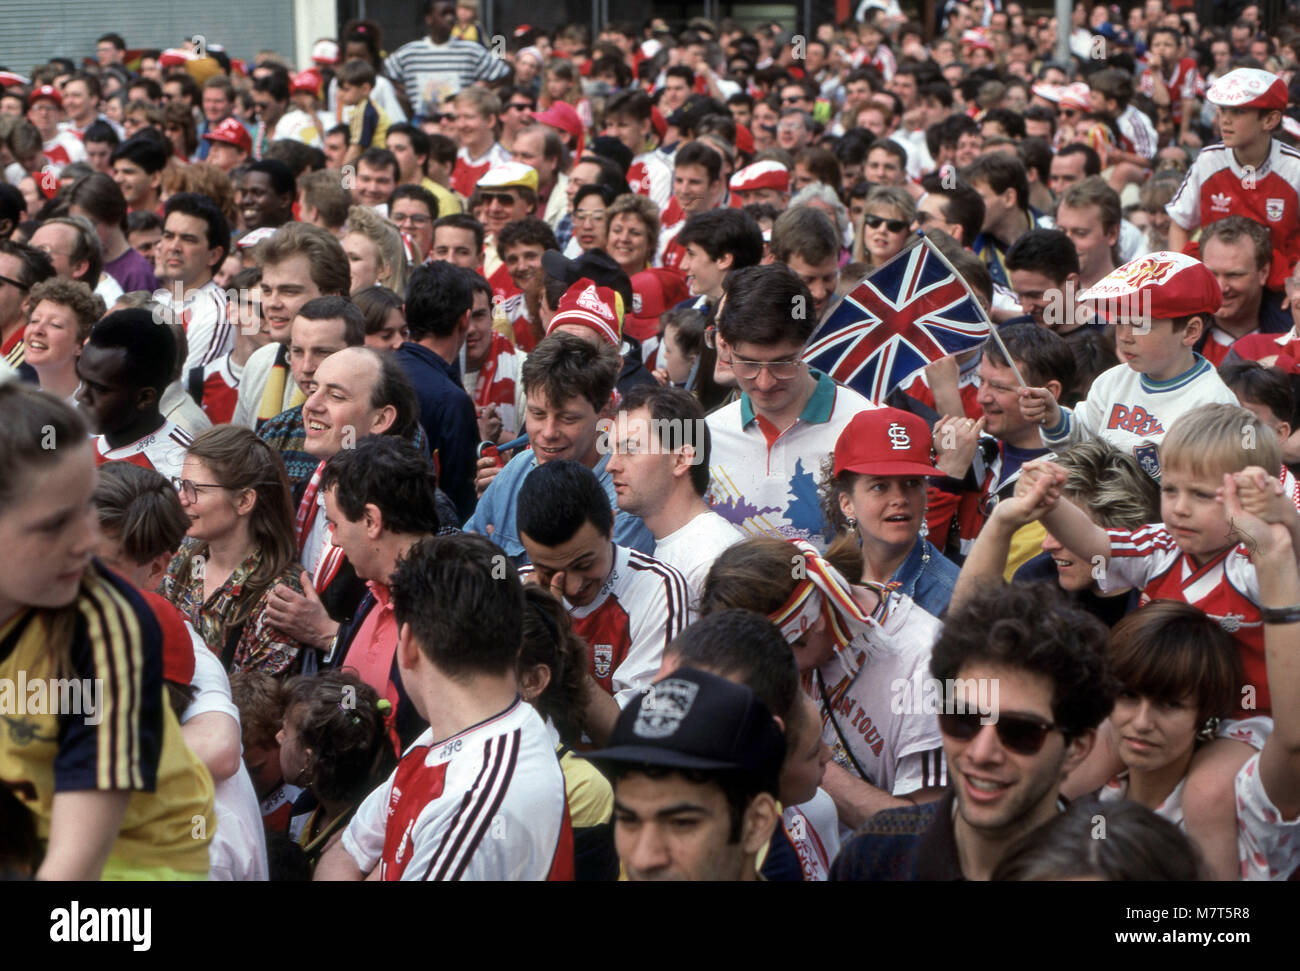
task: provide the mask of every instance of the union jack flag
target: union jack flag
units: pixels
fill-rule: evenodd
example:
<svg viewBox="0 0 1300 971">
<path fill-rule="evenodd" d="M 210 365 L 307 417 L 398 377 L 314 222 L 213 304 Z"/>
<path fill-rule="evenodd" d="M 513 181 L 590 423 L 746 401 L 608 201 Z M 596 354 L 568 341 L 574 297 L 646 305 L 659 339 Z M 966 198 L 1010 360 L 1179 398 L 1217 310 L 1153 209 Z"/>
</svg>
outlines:
<svg viewBox="0 0 1300 971">
<path fill-rule="evenodd" d="M 928 238 L 921 236 L 918 243 L 904 250 L 859 283 L 843 300 L 814 334 L 802 357 L 805 362 L 878 403 L 920 369 L 946 356 L 974 348 L 991 336 L 991 322 L 969 287 Z"/>
</svg>

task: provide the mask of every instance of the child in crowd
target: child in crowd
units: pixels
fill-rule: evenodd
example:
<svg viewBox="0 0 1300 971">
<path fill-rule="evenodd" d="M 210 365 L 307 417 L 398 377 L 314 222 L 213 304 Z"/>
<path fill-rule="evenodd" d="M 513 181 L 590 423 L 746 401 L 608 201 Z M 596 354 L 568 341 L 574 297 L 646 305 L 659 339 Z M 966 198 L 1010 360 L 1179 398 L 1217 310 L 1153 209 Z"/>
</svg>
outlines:
<svg viewBox="0 0 1300 971">
<path fill-rule="evenodd" d="M 349 126 L 349 145 L 345 161 L 353 161 L 369 148 L 384 148 L 386 144 L 386 134 L 390 123 L 387 114 L 370 99 L 376 77 L 373 65 L 364 60 L 354 59 L 345 63 L 338 72 L 338 101 L 341 115 L 345 107 L 350 108 L 351 112 L 346 122 Z"/>
<path fill-rule="evenodd" d="M 240 714 L 243 758 L 259 800 L 264 828 L 268 836 L 288 834 L 295 801 L 304 790 L 284 780 L 281 766 L 279 736 L 283 725 L 287 699 L 284 684 L 273 676 L 262 671 L 247 670 L 230 674 L 231 694 Z"/>
</svg>

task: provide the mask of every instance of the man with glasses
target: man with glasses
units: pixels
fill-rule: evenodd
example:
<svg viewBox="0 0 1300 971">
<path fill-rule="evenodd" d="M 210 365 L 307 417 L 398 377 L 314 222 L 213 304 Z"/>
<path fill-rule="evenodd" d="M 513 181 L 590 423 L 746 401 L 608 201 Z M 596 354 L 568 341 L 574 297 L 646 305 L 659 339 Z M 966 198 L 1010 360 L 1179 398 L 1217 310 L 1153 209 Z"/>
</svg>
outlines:
<svg viewBox="0 0 1300 971">
<path fill-rule="evenodd" d="M 1106 628 L 1091 615 L 1066 603 L 1052 586 L 1036 585 L 985 588 L 951 611 L 932 653 L 930 669 L 935 690 L 924 696 L 942 699 L 938 716 L 951 788 L 940 802 L 883 811 L 874 815 L 842 849 L 831 870 L 831 880 L 987 880 L 1009 845 L 1065 809 L 1059 790 L 1067 775 L 1084 761 L 1092 748 L 1097 727 L 1113 707 L 1117 685 L 1105 668 Z M 991 639 L 988 632 L 996 627 L 1015 634 Z M 913 690 L 914 702 L 923 692 Z"/>
<path fill-rule="evenodd" d="M 434 230 L 433 226 L 438 214 L 438 204 L 431 193 L 420 184 L 402 184 L 394 191 L 390 204 L 390 218 L 407 238 L 414 249 L 413 264 L 418 265 L 428 260 L 433 246 Z M 392 145 L 392 131 L 387 144 Z"/>
<path fill-rule="evenodd" d="M 28 312 L 29 294 L 32 287 L 56 275 L 56 270 L 49 256 L 42 251 L 26 244 L 7 239 L 0 241 L 0 357 L 8 366 L 16 369 L 23 366 L 26 347 L 24 337 Z"/>
<path fill-rule="evenodd" d="M 788 266 L 777 264 L 745 268 L 729 276 L 717 318 L 716 348 L 719 360 L 732 368 L 742 393 L 740 399 L 712 413 L 707 420 L 712 441 L 710 490 L 713 510 L 747 533 L 807 540 L 823 550 L 832 536 L 818 502 L 817 479 L 823 460 L 832 453 L 839 435 L 855 414 L 875 406 L 864 397 L 807 366 L 800 357 L 817 321 L 812 292 Z"/>
<path fill-rule="evenodd" d="M 87 162 L 87 155 L 80 139 L 70 132 L 60 130 L 59 123 L 62 116 L 62 95 L 54 85 L 46 84 L 35 88 L 30 96 L 27 118 L 39 130 L 43 143 L 43 153 L 57 176 L 64 166 L 76 162 Z"/>
<path fill-rule="evenodd" d="M 532 113 L 536 108 L 535 100 L 527 92 L 515 87 L 508 87 L 500 91 L 499 95 L 503 109 L 498 116 L 501 128 L 498 140 L 505 151 L 517 157 L 516 139 L 519 134 L 532 125 Z"/>
</svg>

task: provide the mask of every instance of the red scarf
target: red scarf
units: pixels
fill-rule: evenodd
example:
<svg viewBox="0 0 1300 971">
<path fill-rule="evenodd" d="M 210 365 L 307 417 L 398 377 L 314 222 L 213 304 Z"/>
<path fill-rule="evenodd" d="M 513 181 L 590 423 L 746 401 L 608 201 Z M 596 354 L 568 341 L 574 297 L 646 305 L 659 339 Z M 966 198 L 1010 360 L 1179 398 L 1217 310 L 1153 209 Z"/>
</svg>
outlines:
<svg viewBox="0 0 1300 971">
<path fill-rule="evenodd" d="M 300 561 L 305 551 L 305 545 L 319 511 L 318 500 L 321 478 L 327 461 L 321 461 L 311 476 L 296 514 L 295 521 L 298 554 Z M 318 594 L 323 592 L 336 575 L 341 567 L 344 556 L 341 547 L 335 546 L 331 540 L 322 552 L 313 579 L 313 584 Z"/>
<path fill-rule="evenodd" d="M 490 347 L 487 357 L 479 371 L 474 397 L 477 406 L 482 407 L 492 404 L 515 405 L 515 387 L 517 367 L 511 367 L 518 362 L 514 347 L 506 337 L 493 330 L 490 334 Z"/>
</svg>

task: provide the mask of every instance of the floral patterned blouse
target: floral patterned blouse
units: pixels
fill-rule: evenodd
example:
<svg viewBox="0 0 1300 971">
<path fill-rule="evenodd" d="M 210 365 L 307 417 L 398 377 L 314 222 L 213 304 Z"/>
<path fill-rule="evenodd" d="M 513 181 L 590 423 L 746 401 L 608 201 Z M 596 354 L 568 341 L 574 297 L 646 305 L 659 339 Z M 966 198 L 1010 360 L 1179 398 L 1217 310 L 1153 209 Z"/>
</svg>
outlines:
<svg viewBox="0 0 1300 971">
<path fill-rule="evenodd" d="M 243 583 L 257 568 L 262 558 L 260 548 L 251 553 L 205 603 L 203 570 L 193 568 L 207 552 L 207 543 L 188 537 L 171 561 L 161 587 L 162 594 L 185 614 L 210 650 L 221 657 L 225 647 L 225 619 L 234 614 L 243 591 Z M 246 618 L 231 664 L 231 671 L 258 670 L 274 675 L 289 675 L 300 672 L 306 646 L 271 626 L 266 614 L 269 587 Z M 289 564 L 278 579 L 297 592 L 302 593 L 299 577 L 302 569 L 298 564 Z M 183 577 L 181 566 L 188 556 L 190 567 Z"/>
</svg>

